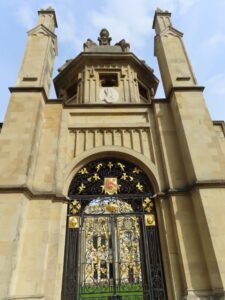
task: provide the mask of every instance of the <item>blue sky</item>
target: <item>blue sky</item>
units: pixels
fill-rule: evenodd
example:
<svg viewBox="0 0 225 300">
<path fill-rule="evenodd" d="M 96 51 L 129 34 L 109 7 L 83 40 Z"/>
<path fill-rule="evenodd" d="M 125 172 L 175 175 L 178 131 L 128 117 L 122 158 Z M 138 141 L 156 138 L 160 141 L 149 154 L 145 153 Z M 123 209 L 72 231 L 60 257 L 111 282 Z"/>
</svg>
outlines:
<svg viewBox="0 0 225 300">
<path fill-rule="evenodd" d="M 66 59 L 73 58 L 81 52 L 83 43 L 88 37 L 96 41 L 101 28 L 106 27 L 110 32 L 113 44 L 124 38 L 131 44 L 131 49 L 140 59 L 144 59 L 155 71 L 156 76 L 160 79 L 159 72 L 156 59 L 153 54 L 154 31 L 152 29 L 152 23 L 155 9 L 159 7 L 172 12 L 172 21 L 174 27 L 184 33 L 184 42 L 199 85 L 206 86 L 204 94 L 212 119 L 217 120 L 225 120 L 225 19 L 224 15 L 225 9 L 225 0 L 218 0 L 214 1 L 208 0 L 54 0 L 50 1 L 26 0 L 9 0 L 0 2 L 1 19 L 0 34 L 1 39 L 0 72 L 0 123 L 3 121 L 10 95 L 8 90 L 8 86 L 14 86 L 23 56 L 26 43 L 26 32 L 37 24 L 37 11 L 41 8 L 46 8 L 51 5 L 55 8 L 59 27 L 56 31 L 58 38 L 58 46 L 59 52 L 55 62 L 54 77 L 57 73 L 57 69 L 63 64 Z M 158 90 L 157 97 L 163 97 L 163 90 L 161 85 Z M 55 97 L 53 86 L 51 92 L 51 98 Z"/>
</svg>

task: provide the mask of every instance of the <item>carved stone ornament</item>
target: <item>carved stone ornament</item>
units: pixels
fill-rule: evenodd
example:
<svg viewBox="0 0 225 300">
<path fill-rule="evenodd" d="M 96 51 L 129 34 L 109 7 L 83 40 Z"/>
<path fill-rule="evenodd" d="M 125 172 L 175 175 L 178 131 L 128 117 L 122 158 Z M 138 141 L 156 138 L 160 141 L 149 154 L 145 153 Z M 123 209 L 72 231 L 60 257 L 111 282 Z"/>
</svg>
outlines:
<svg viewBox="0 0 225 300">
<path fill-rule="evenodd" d="M 115 44 L 115 46 L 120 46 L 123 52 L 128 52 L 130 48 L 130 44 L 125 41 L 125 39 L 122 39 L 122 40 Z"/>
<path fill-rule="evenodd" d="M 83 44 L 83 49 L 85 50 L 87 48 L 91 48 L 92 46 L 96 46 L 97 44 L 90 39 L 86 39 L 88 40 Z"/>
<path fill-rule="evenodd" d="M 111 39 L 111 37 L 109 35 L 109 31 L 107 29 L 103 28 L 100 32 L 100 37 L 98 39 L 100 47 L 102 45 L 110 45 Z"/>
</svg>

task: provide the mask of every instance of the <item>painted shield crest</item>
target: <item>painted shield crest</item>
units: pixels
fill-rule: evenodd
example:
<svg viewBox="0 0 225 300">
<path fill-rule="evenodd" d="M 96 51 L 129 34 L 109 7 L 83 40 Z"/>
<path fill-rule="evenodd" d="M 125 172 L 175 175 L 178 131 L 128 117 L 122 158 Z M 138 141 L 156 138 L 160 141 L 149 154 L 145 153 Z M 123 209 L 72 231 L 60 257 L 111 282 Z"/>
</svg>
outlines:
<svg viewBox="0 0 225 300">
<path fill-rule="evenodd" d="M 118 189 L 117 178 L 104 178 L 104 189 L 105 193 L 111 195 L 116 194 Z"/>
</svg>

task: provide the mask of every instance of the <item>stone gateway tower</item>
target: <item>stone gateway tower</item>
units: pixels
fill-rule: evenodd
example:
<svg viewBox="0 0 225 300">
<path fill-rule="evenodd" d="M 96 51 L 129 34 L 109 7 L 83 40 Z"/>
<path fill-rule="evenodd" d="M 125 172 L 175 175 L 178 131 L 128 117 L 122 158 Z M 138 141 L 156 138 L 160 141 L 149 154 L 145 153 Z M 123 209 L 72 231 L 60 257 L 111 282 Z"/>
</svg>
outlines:
<svg viewBox="0 0 225 300">
<path fill-rule="evenodd" d="M 10 89 L 11 97 L 0 135 L 0 300 L 18 300 L 139 299 L 152 300 L 209 299 L 225 299 L 225 122 L 212 122 L 203 97 L 203 87 L 198 85 L 182 40 L 182 33 L 173 27 L 169 12 L 156 10 L 153 25 L 155 32 L 155 55 L 158 61 L 166 97 L 162 100 L 154 97 L 159 82 L 150 67 L 129 51 L 129 44 L 123 39 L 112 46 L 108 29 L 102 29 L 97 43 L 89 39 L 84 43 L 84 51 L 61 67 L 54 81 L 57 99 L 51 101 L 48 97 L 54 60 L 57 50 L 57 40 L 54 31 L 57 24 L 54 9 L 39 10 L 38 26 L 28 32 L 28 42 L 16 85 Z"/>
</svg>

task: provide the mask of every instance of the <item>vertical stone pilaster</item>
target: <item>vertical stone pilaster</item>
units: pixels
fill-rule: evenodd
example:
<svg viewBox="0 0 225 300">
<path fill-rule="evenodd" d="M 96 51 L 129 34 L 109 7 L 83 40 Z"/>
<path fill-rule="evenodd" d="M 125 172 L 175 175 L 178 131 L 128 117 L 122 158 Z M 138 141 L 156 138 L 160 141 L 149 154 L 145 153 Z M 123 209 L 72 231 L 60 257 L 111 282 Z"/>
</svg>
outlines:
<svg viewBox="0 0 225 300">
<path fill-rule="evenodd" d="M 204 264 L 205 273 L 203 282 L 193 279 L 201 276 L 200 268 L 196 268 L 195 263 L 186 263 L 182 256 L 188 251 L 189 245 L 181 251 L 186 284 L 186 299 L 210 299 L 215 291 L 219 291 L 222 294 L 225 287 L 225 264 L 218 240 L 224 240 L 224 235 L 225 225 L 217 216 L 218 201 L 217 197 L 224 194 L 225 174 L 225 159 L 204 100 L 203 93 L 203 88 L 198 86 L 182 38 L 183 34 L 173 27 L 170 18 L 171 14 L 166 11 L 156 10 L 153 26 L 156 32 L 155 43 L 155 54 L 158 60 L 164 88 L 166 96 L 168 100 L 178 139 L 178 143 L 177 147 L 181 153 L 185 171 L 186 181 L 186 186 L 190 185 L 197 184 L 195 191 L 191 195 L 189 201 L 192 201 L 195 214 L 197 232 L 189 232 L 190 238 L 193 238 L 196 234 L 200 236 L 201 241 L 203 258 L 201 264 Z M 218 182 L 223 183 L 223 189 L 219 192 L 219 187 Z M 188 278 L 188 272 L 192 275 Z M 180 243 L 183 240 L 179 238 Z M 197 259 L 196 262 L 201 260 Z"/>
<path fill-rule="evenodd" d="M 37 13 L 39 14 L 38 25 L 34 28 L 28 32 L 28 39 L 26 48 L 23 60 L 16 84 L 17 87 L 43 87 L 47 96 L 49 93 L 54 61 L 55 57 L 57 54 L 57 38 L 54 32 L 57 25 L 55 14 L 54 10 L 50 6 L 47 10 L 41 10 Z"/>
</svg>

